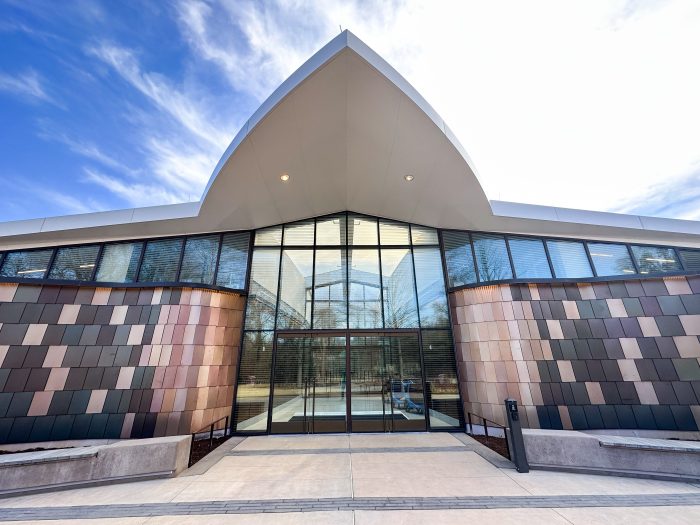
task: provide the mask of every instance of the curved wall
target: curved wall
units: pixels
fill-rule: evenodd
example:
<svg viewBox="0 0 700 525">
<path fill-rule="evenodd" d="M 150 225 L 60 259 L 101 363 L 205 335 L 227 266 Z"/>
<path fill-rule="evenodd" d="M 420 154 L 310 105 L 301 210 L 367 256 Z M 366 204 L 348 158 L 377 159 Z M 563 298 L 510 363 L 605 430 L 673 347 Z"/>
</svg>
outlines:
<svg viewBox="0 0 700 525">
<path fill-rule="evenodd" d="M 465 410 L 504 424 L 503 400 L 511 396 L 520 402 L 524 425 L 531 428 L 580 429 L 620 428 L 674 430 L 698 430 L 700 423 L 700 276 L 569 284 L 507 284 L 459 290 L 449 293 L 460 380 Z"/>
<path fill-rule="evenodd" d="M 231 412 L 245 298 L 239 294 L 190 288 L 108 288 L 13 284 L 0 284 L 0 443 L 94 438 L 147 437 L 189 433 Z"/>
</svg>

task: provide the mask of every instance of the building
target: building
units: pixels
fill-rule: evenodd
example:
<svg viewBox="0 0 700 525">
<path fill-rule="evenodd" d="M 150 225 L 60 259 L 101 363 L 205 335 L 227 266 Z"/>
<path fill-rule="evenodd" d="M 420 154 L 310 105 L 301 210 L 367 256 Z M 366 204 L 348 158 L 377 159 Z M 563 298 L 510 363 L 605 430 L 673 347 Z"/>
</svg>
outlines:
<svg viewBox="0 0 700 525">
<path fill-rule="evenodd" d="M 700 223 L 488 201 L 465 151 L 436 112 L 395 70 L 347 30 L 331 41 L 278 88 L 244 126 L 223 155 L 200 202 L 5 223 L 0 228 L 0 443 L 67 439 L 145 437 L 192 432 L 218 418 L 233 415 L 233 431 L 247 433 L 444 430 L 462 428 L 468 412 L 503 422 L 503 400 L 510 395 L 521 402 L 524 426 L 535 428 L 698 430 L 700 416 Z"/>
</svg>

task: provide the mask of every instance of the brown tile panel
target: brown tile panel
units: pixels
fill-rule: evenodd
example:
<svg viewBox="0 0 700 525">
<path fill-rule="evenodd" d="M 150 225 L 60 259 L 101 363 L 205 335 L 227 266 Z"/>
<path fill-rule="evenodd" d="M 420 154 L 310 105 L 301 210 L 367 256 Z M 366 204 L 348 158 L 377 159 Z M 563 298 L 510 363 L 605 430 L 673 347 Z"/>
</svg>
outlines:
<svg viewBox="0 0 700 525">
<path fill-rule="evenodd" d="M 0 284 L 0 409 L 5 412 L 0 419 L 0 442 L 40 441 L 57 439 L 143 437 L 192 432 L 216 419 L 230 414 L 245 297 L 236 294 L 198 289 L 158 288 L 149 290 L 37 285 Z M 684 352 L 693 352 L 693 346 L 683 341 Z"/>
<path fill-rule="evenodd" d="M 456 291 L 449 294 L 465 410 L 504 423 L 503 399 L 506 395 L 518 399 L 522 407 L 524 424 L 532 428 L 629 428 L 679 430 L 697 430 L 700 424 L 700 277 L 671 277 L 667 278 L 590 283 L 497 285 Z"/>
</svg>

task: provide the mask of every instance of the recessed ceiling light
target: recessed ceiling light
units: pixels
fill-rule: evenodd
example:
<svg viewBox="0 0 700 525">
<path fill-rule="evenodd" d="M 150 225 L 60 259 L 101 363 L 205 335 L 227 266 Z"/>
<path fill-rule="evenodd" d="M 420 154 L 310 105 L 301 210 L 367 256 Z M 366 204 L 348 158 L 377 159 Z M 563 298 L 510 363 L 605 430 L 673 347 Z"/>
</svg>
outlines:
<svg viewBox="0 0 700 525">
<path fill-rule="evenodd" d="M 405 175 L 404 178 L 407 182 L 410 182 L 414 180 L 414 176 L 409 174 L 407 175 Z"/>
<path fill-rule="evenodd" d="M 285 172 L 280 175 L 280 178 L 283 182 L 287 182 L 290 178 L 289 174 Z"/>
</svg>

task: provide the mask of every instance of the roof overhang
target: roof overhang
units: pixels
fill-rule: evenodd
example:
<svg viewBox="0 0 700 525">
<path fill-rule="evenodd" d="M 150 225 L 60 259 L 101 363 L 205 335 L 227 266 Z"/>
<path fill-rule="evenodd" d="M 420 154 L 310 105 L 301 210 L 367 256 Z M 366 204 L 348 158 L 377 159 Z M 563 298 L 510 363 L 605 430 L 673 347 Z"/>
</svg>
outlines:
<svg viewBox="0 0 700 525">
<path fill-rule="evenodd" d="M 345 31 L 326 45 L 285 81 L 260 107 L 244 125 L 218 163 L 199 202 L 0 223 L 0 249 L 257 228 L 347 210 L 436 227 L 700 246 L 700 222 L 653 218 L 488 201 L 468 155 L 441 118 L 404 78 L 353 34 Z M 287 183 L 279 179 L 283 172 L 291 176 Z M 403 178 L 408 174 L 415 176 L 411 183 Z"/>
</svg>

